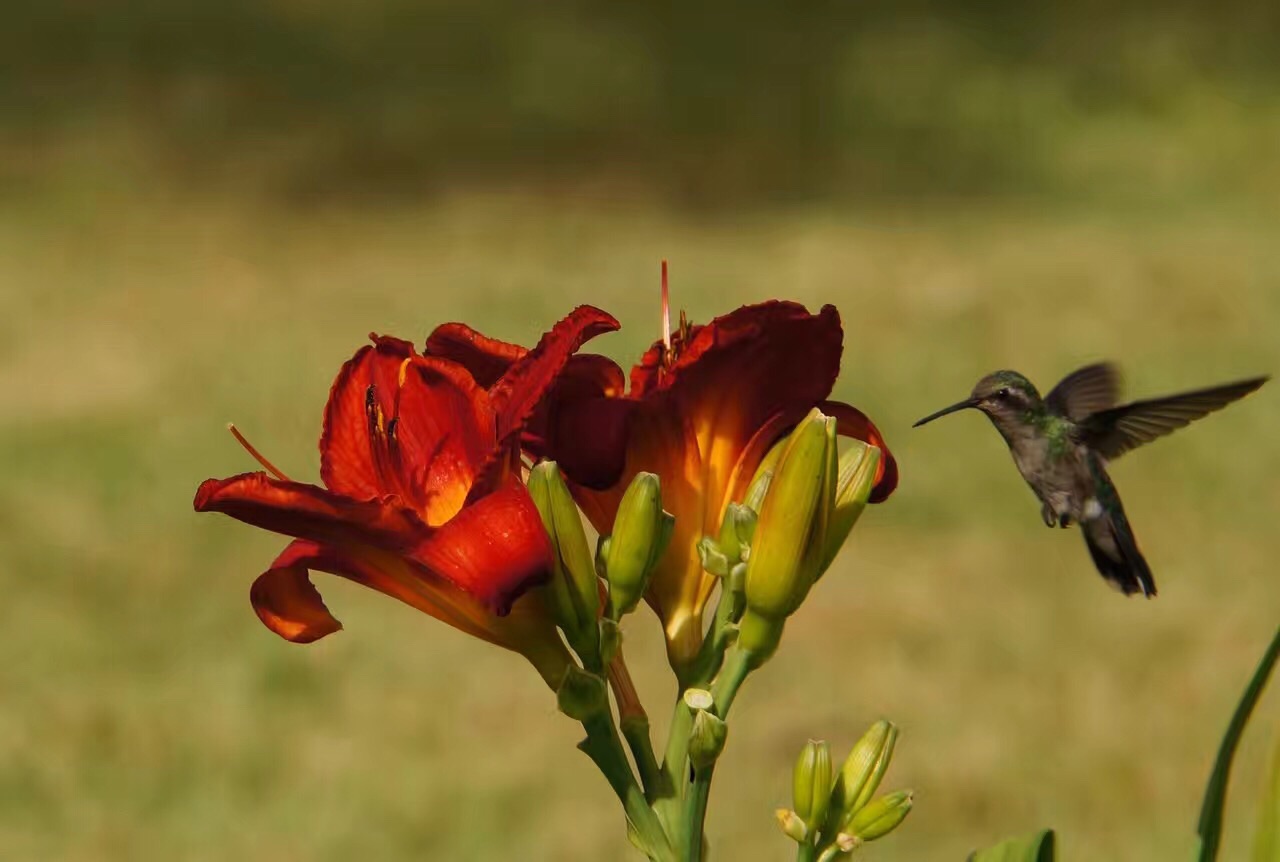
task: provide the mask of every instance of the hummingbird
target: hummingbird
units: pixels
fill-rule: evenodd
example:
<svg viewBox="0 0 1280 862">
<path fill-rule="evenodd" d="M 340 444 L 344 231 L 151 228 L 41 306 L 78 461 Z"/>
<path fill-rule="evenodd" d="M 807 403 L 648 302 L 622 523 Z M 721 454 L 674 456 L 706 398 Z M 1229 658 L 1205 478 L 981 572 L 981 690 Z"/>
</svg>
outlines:
<svg viewBox="0 0 1280 862">
<path fill-rule="evenodd" d="M 1153 574 L 1138 547 L 1115 486 L 1107 472 L 1108 462 L 1139 446 L 1178 429 L 1259 389 L 1270 377 L 1262 376 L 1168 396 L 1119 404 L 1120 376 L 1113 363 L 1090 364 L 1067 375 L 1043 399 L 1029 379 L 1017 372 L 1002 369 L 979 379 L 969 397 L 913 423 L 915 428 L 953 412 L 975 408 L 987 416 L 1006 441 L 1018 470 L 1042 504 L 1042 516 L 1047 526 L 1064 528 L 1078 523 L 1094 563 L 1102 577 L 1126 595 L 1156 596 Z"/>
</svg>

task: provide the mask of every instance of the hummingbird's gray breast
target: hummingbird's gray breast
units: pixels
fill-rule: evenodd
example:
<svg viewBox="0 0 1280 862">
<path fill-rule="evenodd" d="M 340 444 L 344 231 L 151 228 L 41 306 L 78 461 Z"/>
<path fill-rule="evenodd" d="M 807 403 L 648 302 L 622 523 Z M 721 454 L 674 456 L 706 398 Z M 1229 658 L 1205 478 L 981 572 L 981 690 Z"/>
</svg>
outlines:
<svg viewBox="0 0 1280 862">
<path fill-rule="evenodd" d="M 1055 520 L 1061 523 L 1066 519 L 1077 522 L 1092 520 L 1099 512 L 1087 461 L 1088 455 L 1086 448 L 1078 444 L 1060 441 L 1044 435 L 1028 435 L 1016 441 L 1011 450 L 1016 464 L 1021 474 Z"/>
</svg>

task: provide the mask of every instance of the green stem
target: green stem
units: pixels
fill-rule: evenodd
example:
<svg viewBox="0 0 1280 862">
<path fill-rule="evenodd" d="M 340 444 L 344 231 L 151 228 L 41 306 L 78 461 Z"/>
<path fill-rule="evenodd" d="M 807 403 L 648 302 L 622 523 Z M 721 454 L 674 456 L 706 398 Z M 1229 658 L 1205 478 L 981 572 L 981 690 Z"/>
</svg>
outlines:
<svg viewBox="0 0 1280 862">
<path fill-rule="evenodd" d="M 796 862 L 814 862 L 818 858 L 816 846 L 813 843 L 807 842 L 799 845 L 797 853 Z"/>
<path fill-rule="evenodd" d="M 622 802 L 627 818 L 647 855 L 656 862 L 677 862 L 674 852 L 654 812 L 649 806 L 627 760 L 610 714 L 606 711 L 590 715 L 582 722 L 587 735 L 579 746 L 596 764 Z"/>
<path fill-rule="evenodd" d="M 693 687 L 704 687 L 719 671 L 726 650 L 737 632 L 733 626 L 741 612 L 741 596 L 728 589 L 727 576 L 721 579 L 716 611 L 708 633 L 697 655 L 679 681 L 682 689 Z"/>
<path fill-rule="evenodd" d="M 688 861 L 699 862 L 702 856 L 704 824 L 710 787 L 714 771 L 714 763 L 695 770 L 683 795 L 684 803 L 678 840 L 683 844 Z M 751 655 L 744 650 L 731 648 L 725 653 L 723 665 L 711 687 L 714 712 L 720 719 L 725 719 L 740 687 L 751 669 Z M 693 713 L 682 701 L 679 707 L 687 717 L 689 728 L 681 733 L 684 740 L 682 754 L 687 756 L 688 742 L 692 727 Z M 674 785 L 681 788 L 686 782 L 681 775 L 681 782 Z"/>
<path fill-rule="evenodd" d="M 711 688 L 716 713 L 720 718 L 725 719 L 741 685 L 752 668 L 752 655 L 747 651 L 736 646 L 730 648 L 725 654 L 723 666 Z"/>
<path fill-rule="evenodd" d="M 676 701 L 661 769 L 662 796 L 654 802 L 653 807 L 660 821 L 674 841 L 680 841 L 679 834 L 683 827 L 681 804 L 688 781 L 686 776 L 688 747 L 692 731 L 693 713 L 684 702 L 682 694 Z"/>
<path fill-rule="evenodd" d="M 670 786 L 657 761 L 651 742 L 649 720 L 643 715 L 623 717 L 620 721 L 621 731 L 631 751 L 637 767 L 646 798 L 650 802 L 667 794 L 665 789 Z"/>
<path fill-rule="evenodd" d="M 701 862 L 704 844 L 703 827 L 711 783 L 714 771 L 714 762 L 704 768 L 695 770 L 692 782 L 685 800 L 685 814 L 684 821 L 687 827 L 681 832 L 685 847 L 685 858 L 689 862 Z"/>
<path fill-rule="evenodd" d="M 682 692 L 677 699 L 670 727 L 667 745 L 662 766 L 662 771 L 671 788 L 679 795 L 679 790 L 686 784 L 685 769 L 690 735 L 692 731 L 693 713 L 685 703 Z"/>
</svg>

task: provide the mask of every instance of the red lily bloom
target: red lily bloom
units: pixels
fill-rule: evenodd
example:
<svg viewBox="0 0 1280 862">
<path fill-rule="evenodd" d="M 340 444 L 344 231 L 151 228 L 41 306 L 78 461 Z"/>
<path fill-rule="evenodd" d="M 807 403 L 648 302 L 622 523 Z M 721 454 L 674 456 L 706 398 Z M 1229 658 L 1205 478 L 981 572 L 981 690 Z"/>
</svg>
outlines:
<svg viewBox="0 0 1280 862">
<path fill-rule="evenodd" d="M 222 512 L 250 524 L 297 537 L 251 587 L 251 600 L 256 613 L 271 630 L 293 642 L 311 642 L 341 628 L 310 581 L 309 571 L 330 572 L 386 593 L 469 634 L 524 654 L 552 686 L 557 685 L 569 659 L 540 595 L 520 596 L 549 577 L 552 549 L 536 508 L 519 478 L 519 437 L 575 350 L 592 336 L 618 327 L 606 313 L 584 305 L 558 324 L 540 342 L 482 388 L 465 367 L 443 358 L 418 355 L 410 342 L 378 336 L 343 366 L 331 389 L 320 442 L 322 487 L 291 481 L 250 449 L 275 476 L 260 472 L 204 481 L 196 493 L 195 510 Z"/>
<path fill-rule="evenodd" d="M 620 367 L 600 356 L 576 356 L 525 433 L 524 445 L 531 453 L 556 458 L 572 482 L 575 496 L 597 530 L 609 531 L 624 489 L 639 470 L 661 476 L 664 507 L 676 516 L 674 537 L 651 579 L 647 598 L 663 622 L 673 666 L 682 667 L 695 657 L 702 641 L 702 615 L 717 580 L 702 570 L 695 546 L 702 535 L 717 535 L 727 503 L 739 500 L 767 451 L 815 406 L 837 419 L 839 433 L 881 448 L 882 457 L 871 502 L 884 501 L 897 484 L 897 466 L 878 430 L 867 417 L 850 405 L 827 400 L 839 372 L 843 334 L 837 310 L 828 304 L 815 316 L 796 303 L 776 301 L 740 308 L 703 326 L 683 326 L 669 341 L 657 341 L 631 371 L 631 391 L 624 395 L 624 377 Z M 480 379 L 490 379 L 523 356 L 523 348 L 495 341 L 457 324 L 440 327 L 428 338 L 427 353 L 460 361 Z"/>
</svg>

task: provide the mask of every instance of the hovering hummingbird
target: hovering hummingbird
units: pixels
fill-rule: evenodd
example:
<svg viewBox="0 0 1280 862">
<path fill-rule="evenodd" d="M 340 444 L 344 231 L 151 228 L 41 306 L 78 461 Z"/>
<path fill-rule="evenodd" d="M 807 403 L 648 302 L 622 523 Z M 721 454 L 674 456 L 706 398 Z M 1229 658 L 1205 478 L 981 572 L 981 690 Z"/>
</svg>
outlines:
<svg viewBox="0 0 1280 862">
<path fill-rule="evenodd" d="M 1041 502 L 1045 525 L 1064 527 L 1078 522 L 1095 564 L 1101 575 L 1125 594 L 1157 595 L 1150 568 L 1139 550 L 1116 489 L 1106 470 L 1107 462 L 1132 449 L 1182 427 L 1258 389 L 1270 377 L 1262 376 L 1214 387 L 1117 406 L 1121 379 L 1113 364 L 1102 363 L 1085 366 L 1064 378 L 1043 399 L 1028 378 L 1014 371 L 996 371 L 978 381 L 969 397 L 913 423 L 915 428 L 952 412 L 972 408 L 984 412 L 1006 441 L 1018 469 Z"/>
</svg>

